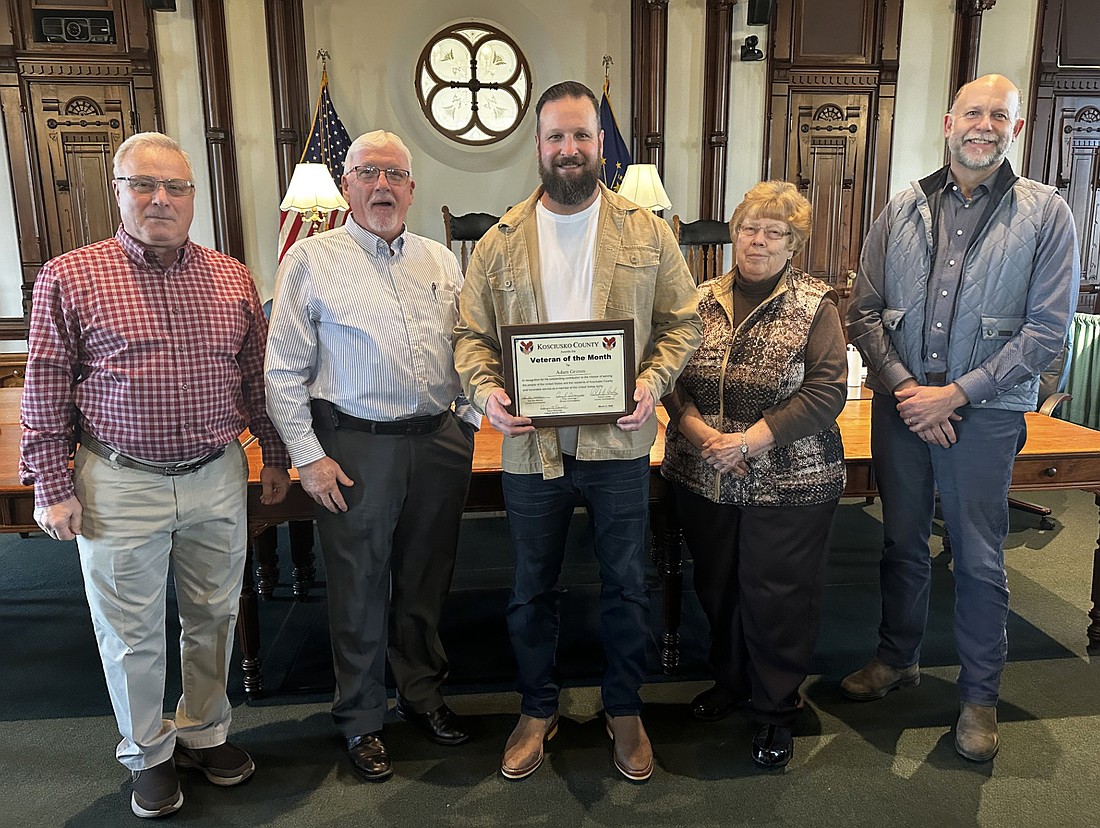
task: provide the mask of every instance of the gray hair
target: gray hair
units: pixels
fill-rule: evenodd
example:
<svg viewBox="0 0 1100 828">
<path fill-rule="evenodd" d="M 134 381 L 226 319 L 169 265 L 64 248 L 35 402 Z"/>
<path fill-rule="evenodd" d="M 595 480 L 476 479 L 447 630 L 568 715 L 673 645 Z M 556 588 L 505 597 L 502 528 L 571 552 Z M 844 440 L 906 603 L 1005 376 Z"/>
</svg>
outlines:
<svg viewBox="0 0 1100 828">
<path fill-rule="evenodd" d="M 412 173 L 412 159 L 410 151 L 398 135 L 384 130 L 376 130 L 360 135 L 353 141 L 348 150 L 344 162 L 344 170 L 345 174 L 354 166 L 351 162 L 354 155 L 365 149 L 381 149 L 387 146 L 391 146 L 400 152 L 405 158 L 406 168 Z"/>
<path fill-rule="evenodd" d="M 113 158 L 113 175 L 119 178 L 121 168 L 128 157 L 135 151 L 141 149 L 156 149 L 178 153 L 182 158 L 187 168 L 189 180 L 194 180 L 194 173 L 189 155 L 185 152 L 175 140 L 168 136 L 157 132 L 144 132 L 134 134 L 128 138 L 120 145 Z"/>
</svg>

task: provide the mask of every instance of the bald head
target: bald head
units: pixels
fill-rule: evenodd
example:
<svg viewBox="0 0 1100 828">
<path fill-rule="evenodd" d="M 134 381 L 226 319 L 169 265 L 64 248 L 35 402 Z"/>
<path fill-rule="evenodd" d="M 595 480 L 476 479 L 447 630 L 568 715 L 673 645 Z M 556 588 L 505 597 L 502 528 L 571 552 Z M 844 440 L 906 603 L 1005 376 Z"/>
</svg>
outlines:
<svg viewBox="0 0 1100 828">
<path fill-rule="evenodd" d="M 1002 96 L 1007 103 L 1011 104 L 1010 116 L 1013 121 L 1019 119 L 1020 101 L 1020 92 L 1013 82 L 1000 74 L 989 74 L 978 78 L 960 87 L 953 100 L 950 113 L 955 114 L 960 101 L 972 93 L 996 94 Z"/>
<path fill-rule="evenodd" d="M 1001 75 L 986 75 L 963 86 L 956 95 L 951 108 L 945 117 L 944 130 L 950 156 L 950 167 L 956 182 L 968 193 L 970 184 L 978 184 L 999 167 L 1023 125 L 1019 112 L 1020 92 L 1013 83 Z"/>
</svg>

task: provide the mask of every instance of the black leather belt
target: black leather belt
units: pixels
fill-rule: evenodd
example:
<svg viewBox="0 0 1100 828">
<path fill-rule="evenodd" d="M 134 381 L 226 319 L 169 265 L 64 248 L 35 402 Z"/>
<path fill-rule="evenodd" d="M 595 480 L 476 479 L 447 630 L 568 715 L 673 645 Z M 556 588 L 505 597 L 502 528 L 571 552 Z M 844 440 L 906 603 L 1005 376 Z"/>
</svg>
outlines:
<svg viewBox="0 0 1100 828">
<path fill-rule="evenodd" d="M 148 462 L 129 457 L 107 446 L 88 434 L 82 433 L 80 440 L 81 444 L 94 454 L 117 465 L 133 469 L 157 474 L 163 476 L 179 476 L 191 474 L 223 456 L 225 452 L 225 446 L 201 458 L 177 463 L 160 464 Z"/>
<path fill-rule="evenodd" d="M 431 416 L 426 416 L 394 421 L 373 421 L 351 416 L 337 409 L 336 416 L 339 428 L 368 432 L 378 435 L 393 435 L 418 436 L 433 433 L 441 427 L 447 412 Z"/>
<path fill-rule="evenodd" d="M 932 386 L 943 386 L 947 384 L 946 379 L 946 372 L 926 372 L 925 376 L 927 385 Z"/>
</svg>

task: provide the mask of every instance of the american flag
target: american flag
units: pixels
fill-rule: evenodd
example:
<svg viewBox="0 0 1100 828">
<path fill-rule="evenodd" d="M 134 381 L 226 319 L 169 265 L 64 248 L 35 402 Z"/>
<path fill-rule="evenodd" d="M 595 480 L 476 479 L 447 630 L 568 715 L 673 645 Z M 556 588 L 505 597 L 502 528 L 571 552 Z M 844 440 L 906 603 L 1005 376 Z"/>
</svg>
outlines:
<svg viewBox="0 0 1100 828">
<path fill-rule="evenodd" d="M 327 69 L 323 69 L 320 91 L 309 136 L 300 163 L 321 163 L 327 166 L 338 188 L 343 170 L 343 162 L 351 143 L 349 135 L 336 112 L 329 95 Z M 294 243 L 316 232 L 321 232 L 343 225 L 347 216 L 347 211 L 335 210 L 327 212 L 325 224 L 319 226 L 304 220 L 301 213 L 288 210 L 280 212 L 279 255 L 280 261 Z"/>
</svg>

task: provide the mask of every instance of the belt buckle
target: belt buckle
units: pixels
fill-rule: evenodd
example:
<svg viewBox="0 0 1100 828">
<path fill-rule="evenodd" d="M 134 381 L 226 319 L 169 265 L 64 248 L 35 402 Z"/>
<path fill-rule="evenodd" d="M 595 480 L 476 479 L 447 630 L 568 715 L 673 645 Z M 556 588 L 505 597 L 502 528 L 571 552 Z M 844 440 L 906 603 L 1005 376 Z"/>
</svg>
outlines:
<svg viewBox="0 0 1100 828">
<path fill-rule="evenodd" d="M 188 463 L 165 467 L 163 471 L 164 475 L 168 477 L 183 476 L 197 470 L 198 466 L 194 463 Z"/>
</svg>

